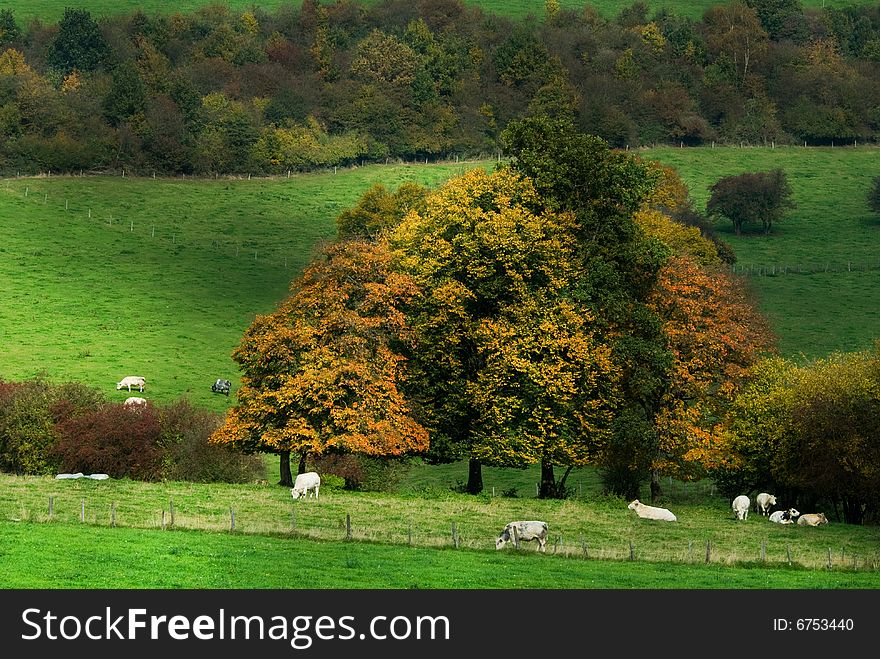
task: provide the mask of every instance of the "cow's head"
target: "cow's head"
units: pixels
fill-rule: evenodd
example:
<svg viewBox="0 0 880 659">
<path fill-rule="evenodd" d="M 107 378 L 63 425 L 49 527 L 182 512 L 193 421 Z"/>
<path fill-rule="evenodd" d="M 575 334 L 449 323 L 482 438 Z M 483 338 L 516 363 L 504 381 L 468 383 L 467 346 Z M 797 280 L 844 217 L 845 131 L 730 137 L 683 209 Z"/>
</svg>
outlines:
<svg viewBox="0 0 880 659">
<path fill-rule="evenodd" d="M 788 517 L 792 519 L 797 518 L 800 514 L 796 509 L 792 508 L 790 508 L 787 512 Z"/>
<path fill-rule="evenodd" d="M 628 505 L 628 509 L 635 510 L 639 504 L 640 503 L 638 499 L 636 499 Z"/>
<path fill-rule="evenodd" d="M 496 550 L 503 549 L 510 540 L 511 539 L 509 531 L 506 527 L 501 534 L 496 540 Z"/>
<path fill-rule="evenodd" d="M 829 522 L 828 521 L 824 513 L 818 513 L 817 516 L 818 521 L 817 524 L 826 524 Z"/>
<path fill-rule="evenodd" d="M 295 500 L 299 498 L 303 495 L 303 491 L 296 488 L 292 488 L 291 491 L 292 498 Z"/>
</svg>

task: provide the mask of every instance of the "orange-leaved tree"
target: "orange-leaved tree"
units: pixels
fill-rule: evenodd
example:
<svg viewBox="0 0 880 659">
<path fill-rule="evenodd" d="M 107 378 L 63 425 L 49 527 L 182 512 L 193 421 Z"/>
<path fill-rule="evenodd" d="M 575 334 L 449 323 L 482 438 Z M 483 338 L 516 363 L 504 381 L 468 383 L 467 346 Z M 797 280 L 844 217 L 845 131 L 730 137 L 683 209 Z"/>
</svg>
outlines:
<svg viewBox="0 0 880 659">
<path fill-rule="evenodd" d="M 728 452 L 720 427 L 723 414 L 747 379 L 749 368 L 764 354 L 772 350 L 773 336 L 765 320 L 757 310 L 743 281 L 726 272 L 714 243 L 701 235 L 699 229 L 680 224 L 661 211 L 672 212 L 689 205 L 686 194 L 682 197 L 682 186 L 674 172 L 666 171 L 651 201 L 657 206 L 646 206 L 635 217 L 645 232 L 659 239 L 672 250 L 673 255 L 662 268 L 649 303 L 661 319 L 663 332 L 673 356 L 668 386 L 656 406 L 657 451 L 651 463 L 652 499 L 659 497 L 661 473 L 686 478 L 698 476 L 722 463 Z"/>
<path fill-rule="evenodd" d="M 292 285 L 290 294 L 272 314 L 257 316 L 232 355 L 243 372 L 237 403 L 228 413 L 225 422 L 212 439 L 244 450 L 276 452 L 281 456 L 281 484 L 291 485 L 289 454 L 299 453 L 301 470 L 309 453 L 345 452 L 396 456 L 428 449 L 428 432 L 416 421 L 400 387 L 405 378 L 401 348 L 408 339 L 402 306 L 417 292 L 412 278 L 390 270 L 391 255 L 386 244 L 349 240 L 328 246 Z"/>
</svg>

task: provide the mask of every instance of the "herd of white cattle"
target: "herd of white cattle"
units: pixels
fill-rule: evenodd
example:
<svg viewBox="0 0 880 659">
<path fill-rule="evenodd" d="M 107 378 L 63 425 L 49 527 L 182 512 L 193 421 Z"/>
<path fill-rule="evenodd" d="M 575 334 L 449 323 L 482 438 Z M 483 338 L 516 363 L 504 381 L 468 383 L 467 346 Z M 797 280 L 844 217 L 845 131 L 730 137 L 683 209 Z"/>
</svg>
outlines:
<svg viewBox="0 0 880 659">
<path fill-rule="evenodd" d="M 508 522 L 495 542 L 497 551 L 512 543 L 517 548 L 520 542 L 536 541 L 538 552 L 545 553 L 549 527 L 546 522 L 537 520 Z M 770 521 L 782 524 L 795 524 L 810 526 L 818 526 L 829 522 L 823 513 L 801 515 L 796 509 L 778 510 L 770 514 L 770 508 L 776 504 L 776 496 L 766 493 L 760 493 L 756 499 L 755 506 L 756 512 L 768 516 Z M 315 472 L 307 472 L 297 475 L 290 494 L 294 500 L 313 496 L 317 501 L 321 477 Z M 637 499 L 628 504 L 628 509 L 635 511 L 638 517 L 645 519 L 677 522 L 677 516 L 668 509 L 646 505 Z M 733 500 L 732 507 L 737 520 L 746 520 L 751 503 L 747 496 L 741 495 Z"/>
</svg>

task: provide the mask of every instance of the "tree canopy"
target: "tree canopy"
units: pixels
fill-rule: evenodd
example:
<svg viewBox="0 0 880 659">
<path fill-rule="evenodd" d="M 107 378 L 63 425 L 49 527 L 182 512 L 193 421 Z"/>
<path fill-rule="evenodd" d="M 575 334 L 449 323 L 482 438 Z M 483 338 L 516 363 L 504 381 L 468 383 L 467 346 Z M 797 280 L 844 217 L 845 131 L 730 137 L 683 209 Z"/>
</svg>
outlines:
<svg viewBox="0 0 880 659">
<path fill-rule="evenodd" d="M 714 216 L 722 216 L 732 221 L 736 234 L 741 234 L 745 226 L 760 224 L 765 235 L 770 233 L 774 223 L 781 219 L 786 211 L 795 207 L 792 197 L 792 192 L 785 173 L 781 168 L 767 172 L 750 172 L 722 178 L 710 187 L 711 195 L 707 203 L 707 212 Z"/>
</svg>

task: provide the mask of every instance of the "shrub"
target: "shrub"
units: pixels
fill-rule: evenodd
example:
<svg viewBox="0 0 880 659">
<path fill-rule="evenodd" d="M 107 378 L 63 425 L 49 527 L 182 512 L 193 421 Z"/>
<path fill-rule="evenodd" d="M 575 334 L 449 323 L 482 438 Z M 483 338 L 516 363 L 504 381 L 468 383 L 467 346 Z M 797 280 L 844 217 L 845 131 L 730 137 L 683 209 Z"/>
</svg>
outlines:
<svg viewBox="0 0 880 659">
<path fill-rule="evenodd" d="M 330 474 L 343 478 L 345 482 L 345 489 L 363 491 L 393 491 L 407 472 L 409 468 L 409 460 L 405 458 L 383 458 L 352 454 L 332 455 L 316 456 L 312 461 L 312 468 L 320 474 Z"/>
<path fill-rule="evenodd" d="M 710 187 L 711 193 L 706 209 L 711 216 L 723 216 L 732 221 L 736 233 L 741 234 L 744 225 L 760 223 L 765 234 L 770 234 L 774 222 L 779 220 L 788 209 L 793 208 L 792 193 L 784 171 L 779 168 L 773 171 L 748 173 L 722 178 Z"/>
<path fill-rule="evenodd" d="M 181 400 L 158 411 L 160 428 L 159 445 L 163 454 L 162 476 L 167 479 L 200 482 L 222 482 L 239 483 L 255 481 L 266 477 L 265 463 L 259 456 L 242 454 L 223 445 L 209 443 L 209 437 L 223 421 L 219 415 L 195 407 L 185 400 Z"/>
<path fill-rule="evenodd" d="M 139 480 L 158 480 L 162 474 L 162 453 L 159 447 L 160 428 L 157 410 L 150 404 L 143 406 L 127 406 L 120 404 L 105 404 L 96 410 L 61 421 L 56 427 L 58 439 L 51 452 L 58 462 L 60 469 L 67 472 L 106 473 L 115 478 L 127 477 Z"/>
</svg>

